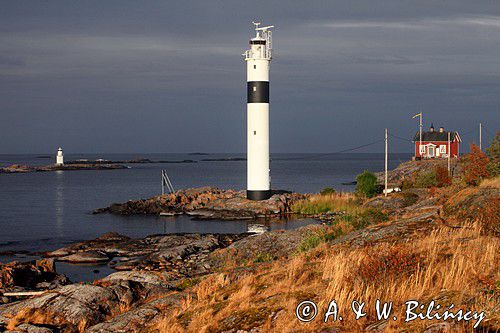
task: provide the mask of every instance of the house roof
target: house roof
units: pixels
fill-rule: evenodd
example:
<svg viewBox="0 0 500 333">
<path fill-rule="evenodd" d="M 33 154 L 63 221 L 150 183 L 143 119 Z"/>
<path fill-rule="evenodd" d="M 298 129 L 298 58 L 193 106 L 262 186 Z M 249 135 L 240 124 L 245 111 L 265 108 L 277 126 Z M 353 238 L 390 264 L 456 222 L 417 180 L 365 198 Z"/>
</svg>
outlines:
<svg viewBox="0 0 500 333">
<path fill-rule="evenodd" d="M 448 132 L 446 131 L 441 132 L 437 131 L 432 132 L 430 131 L 425 131 L 423 132 L 422 133 L 422 141 L 447 141 L 448 139 Z M 450 137 L 453 142 L 456 138 L 460 143 L 460 137 L 457 132 L 451 132 L 451 133 Z M 415 142 L 420 140 L 419 133 L 417 131 L 413 139 L 414 143 Z"/>
</svg>

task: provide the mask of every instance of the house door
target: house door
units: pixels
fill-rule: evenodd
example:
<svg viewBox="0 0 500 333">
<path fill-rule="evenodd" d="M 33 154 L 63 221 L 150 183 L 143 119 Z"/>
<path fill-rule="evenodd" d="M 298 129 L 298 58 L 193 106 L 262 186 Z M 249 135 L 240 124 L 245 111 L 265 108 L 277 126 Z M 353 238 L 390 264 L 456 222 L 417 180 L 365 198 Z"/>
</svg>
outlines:
<svg viewBox="0 0 500 333">
<path fill-rule="evenodd" d="M 435 147 L 433 146 L 428 146 L 428 156 L 430 157 L 434 157 L 435 155 Z"/>
</svg>

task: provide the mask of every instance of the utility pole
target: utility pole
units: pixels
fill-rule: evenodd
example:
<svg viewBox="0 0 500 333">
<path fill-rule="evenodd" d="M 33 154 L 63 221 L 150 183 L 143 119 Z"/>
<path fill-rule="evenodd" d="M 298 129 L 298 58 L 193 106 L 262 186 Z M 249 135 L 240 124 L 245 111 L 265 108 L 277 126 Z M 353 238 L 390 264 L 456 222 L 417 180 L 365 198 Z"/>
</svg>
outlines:
<svg viewBox="0 0 500 333">
<path fill-rule="evenodd" d="M 483 124 L 479 123 L 479 147 L 481 151 L 482 149 L 482 125 Z"/>
<path fill-rule="evenodd" d="M 451 157 L 450 140 L 450 131 L 448 131 L 448 145 L 447 149 L 448 153 L 448 159 L 447 163 L 448 169 L 448 175 L 452 176 L 451 175 Z"/>
<path fill-rule="evenodd" d="M 413 118 L 419 117 L 419 150 L 418 154 L 420 155 L 420 151 L 422 144 L 422 131 L 423 125 L 422 116 L 422 112 L 419 113 L 412 117 Z M 415 157 L 417 156 L 417 152 L 415 152 Z"/>
<path fill-rule="evenodd" d="M 386 198 L 388 194 L 388 130 L 386 127 L 385 132 L 385 192 L 384 190 Z"/>
</svg>

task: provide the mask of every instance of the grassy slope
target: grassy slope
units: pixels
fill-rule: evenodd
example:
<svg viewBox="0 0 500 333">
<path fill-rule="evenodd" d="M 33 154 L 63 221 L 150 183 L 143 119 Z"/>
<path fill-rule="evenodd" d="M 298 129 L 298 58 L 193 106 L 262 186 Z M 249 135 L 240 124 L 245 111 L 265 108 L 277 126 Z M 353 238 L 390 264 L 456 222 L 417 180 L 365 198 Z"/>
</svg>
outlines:
<svg viewBox="0 0 500 333">
<path fill-rule="evenodd" d="M 228 263 L 227 269 L 204 279 L 190 290 L 196 296 L 186 296 L 182 306 L 169 312 L 155 328 L 163 332 L 209 332 L 236 329 L 249 330 L 256 327 L 265 332 L 317 331 L 324 327 L 338 327 L 347 332 L 364 330 L 368 327 L 377 327 L 386 331 L 397 331 L 402 328 L 417 332 L 437 322 L 416 321 L 406 324 L 402 322 L 404 301 L 412 299 L 427 302 L 433 299 L 444 305 L 454 303 L 456 308 L 485 310 L 488 318 L 482 322 L 485 327 L 500 328 L 498 309 L 500 285 L 500 271 L 494 263 L 499 261 L 500 243 L 494 231 L 498 226 L 498 206 L 491 206 L 491 201 L 498 202 L 499 179 L 488 181 L 478 188 L 431 190 L 428 195 L 436 202 L 444 204 L 445 215 L 432 217 L 436 220 L 431 229 L 400 237 L 395 242 L 394 237 L 372 241 L 360 246 L 350 237 L 341 238 L 334 243 L 323 242 L 309 250 L 298 251 L 287 259 L 261 263 L 257 260 L 238 265 L 236 257 L 233 264 Z M 307 324 L 300 324 L 295 316 L 295 306 L 304 299 L 314 300 L 322 310 L 334 298 L 344 312 L 344 321 L 324 324 L 319 318 Z M 347 311 L 352 300 L 357 299 L 373 304 L 377 298 L 393 302 L 399 320 L 377 323 L 373 306 L 368 307 L 368 316 L 358 321 L 353 320 L 352 312 Z M 465 223 L 463 216 L 470 205 L 482 203 L 490 209 L 484 214 L 472 214 Z M 399 223 L 393 220 L 360 231 L 360 236 L 372 233 Z M 351 212 L 357 212 L 364 209 L 343 205 L 337 197 L 331 207 L 341 207 Z M 470 327 L 452 326 L 452 331 L 468 331 Z M 456 198 L 461 198 L 468 206 L 457 204 Z M 332 227 L 324 227 L 324 233 L 330 232 Z M 474 202 L 466 201 L 470 196 L 475 196 Z M 411 215 L 413 207 L 409 207 L 407 215 Z"/>
</svg>

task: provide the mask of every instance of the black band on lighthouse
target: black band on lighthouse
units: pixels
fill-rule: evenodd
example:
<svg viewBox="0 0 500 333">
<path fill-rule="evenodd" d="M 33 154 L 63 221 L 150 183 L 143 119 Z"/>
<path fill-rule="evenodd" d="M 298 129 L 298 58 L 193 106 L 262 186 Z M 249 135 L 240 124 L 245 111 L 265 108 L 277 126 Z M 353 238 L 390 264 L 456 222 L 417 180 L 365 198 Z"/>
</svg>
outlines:
<svg viewBox="0 0 500 333">
<path fill-rule="evenodd" d="M 272 195 L 272 190 L 247 190 L 247 199 L 251 200 L 255 200 L 257 201 L 261 200 L 265 200 L 269 199 Z"/>
<path fill-rule="evenodd" d="M 269 103 L 269 81 L 251 81 L 247 83 L 247 103 Z"/>
</svg>

